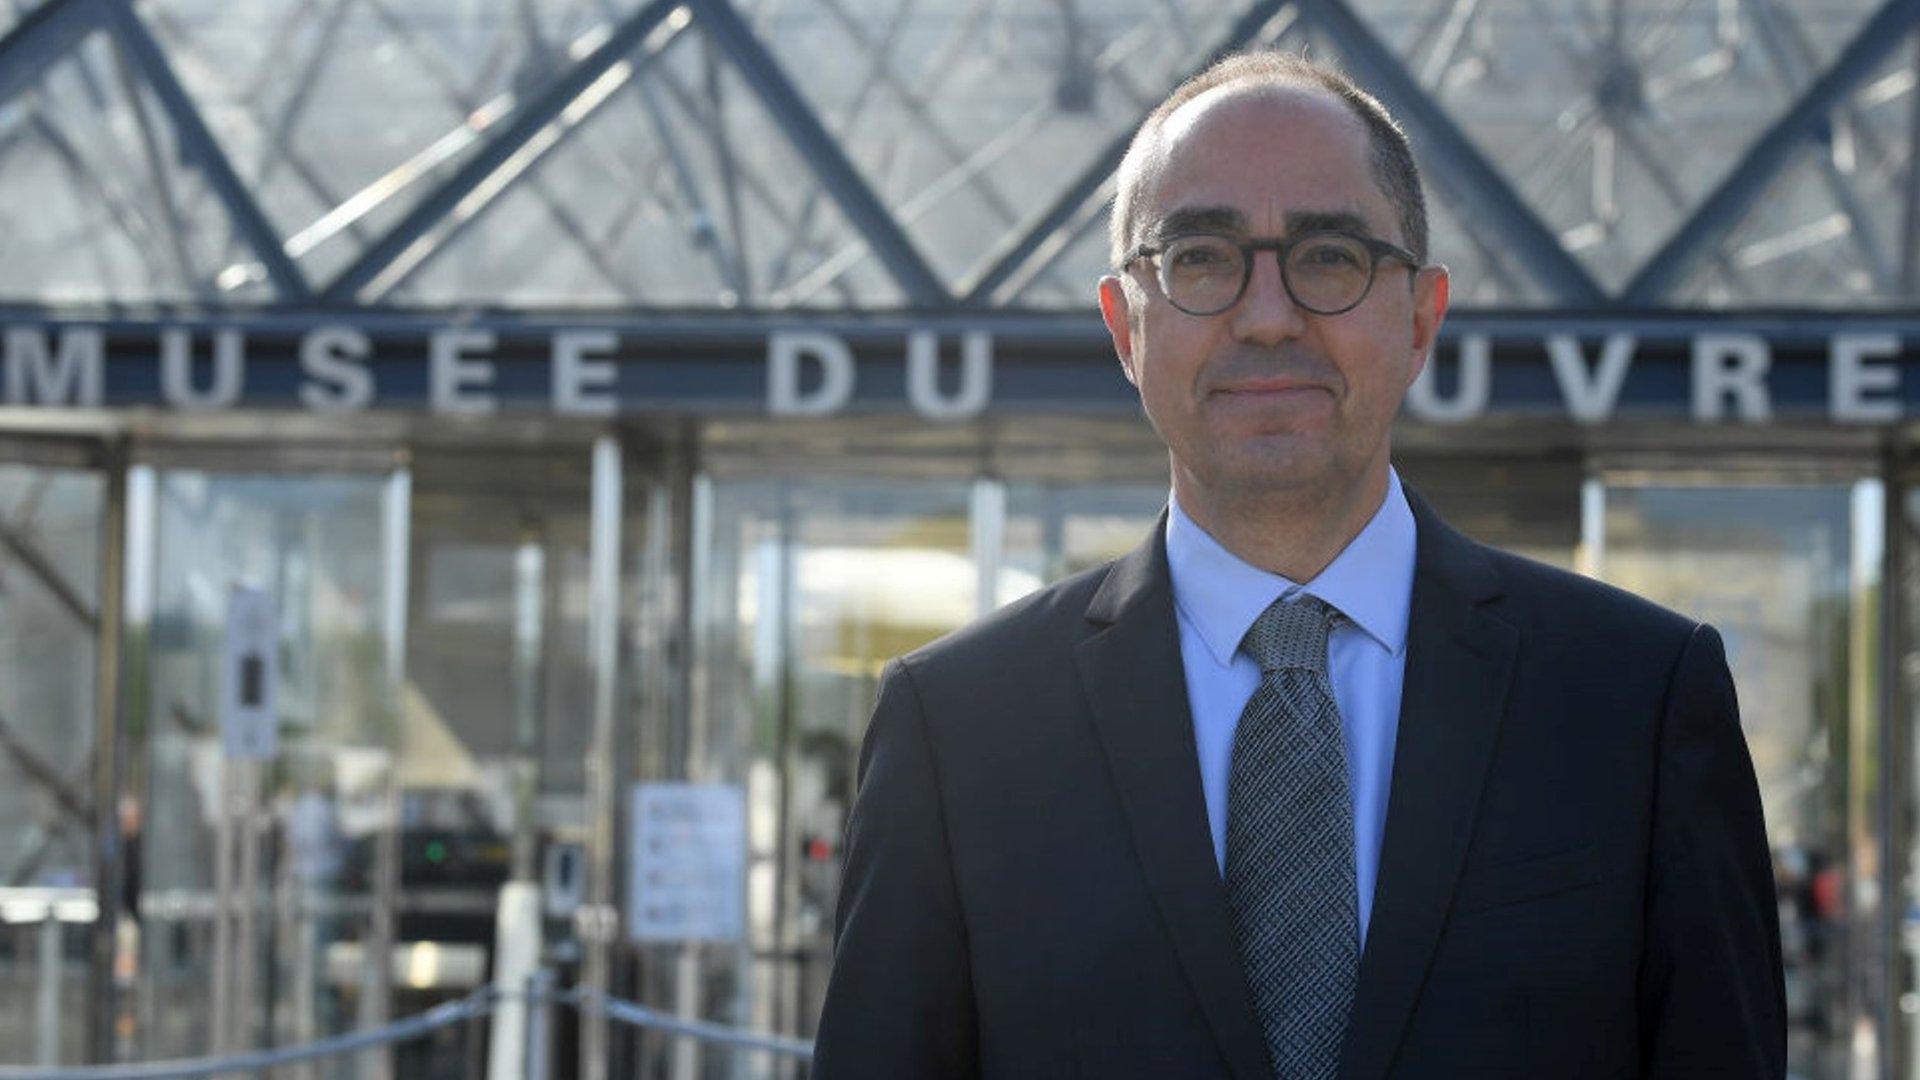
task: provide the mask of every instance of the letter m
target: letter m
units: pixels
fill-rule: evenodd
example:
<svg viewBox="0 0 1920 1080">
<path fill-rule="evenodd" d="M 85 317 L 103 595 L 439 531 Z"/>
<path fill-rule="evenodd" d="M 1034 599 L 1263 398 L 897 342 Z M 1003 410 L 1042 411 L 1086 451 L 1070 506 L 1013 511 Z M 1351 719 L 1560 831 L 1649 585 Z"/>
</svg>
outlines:
<svg viewBox="0 0 1920 1080">
<path fill-rule="evenodd" d="M 50 342 L 47 329 L 38 327 L 13 327 L 6 330 L 4 351 L 6 402 L 13 405 L 99 406 L 102 400 L 104 350 L 102 332 L 93 328 L 69 328 L 61 336 L 57 351 Z"/>
</svg>

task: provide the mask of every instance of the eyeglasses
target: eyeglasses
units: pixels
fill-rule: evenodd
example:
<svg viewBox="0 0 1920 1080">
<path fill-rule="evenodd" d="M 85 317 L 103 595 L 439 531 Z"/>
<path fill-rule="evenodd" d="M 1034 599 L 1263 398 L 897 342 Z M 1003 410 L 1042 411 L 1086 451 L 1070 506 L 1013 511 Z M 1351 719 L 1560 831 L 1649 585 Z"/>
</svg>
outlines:
<svg viewBox="0 0 1920 1080">
<path fill-rule="evenodd" d="M 1164 294 L 1177 309 L 1195 316 L 1212 316 L 1235 306 L 1251 280 L 1254 253 L 1271 249 L 1276 253 L 1285 290 L 1297 306 L 1319 315 L 1338 315 L 1358 306 L 1369 293 L 1381 258 L 1396 258 L 1417 269 L 1421 263 L 1411 252 L 1383 240 L 1337 231 L 1315 231 L 1286 239 L 1249 241 L 1217 234 L 1193 233 L 1170 238 L 1158 246 L 1141 245 L 1122 263 L 1123 270 L 1144 257 L 1157 261 L 1157 280 Z"/>
</svg>

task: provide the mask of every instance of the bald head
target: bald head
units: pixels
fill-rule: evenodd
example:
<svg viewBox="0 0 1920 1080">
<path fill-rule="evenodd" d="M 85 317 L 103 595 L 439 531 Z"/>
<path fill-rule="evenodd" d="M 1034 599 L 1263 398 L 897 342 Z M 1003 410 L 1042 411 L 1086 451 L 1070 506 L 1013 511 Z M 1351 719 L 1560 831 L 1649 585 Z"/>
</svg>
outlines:
<svg viewBox="0 0 1920 1080">
<path fill-rule="evenodd" d="M 1419 175 L 1406 135 L 1379 102 L 1338 71 L 1291 53 L 1267 51 L 1230 56 L 1180 85 L 1143 121 L 1118 169 L 1115 199 L 1109 224 L 1110 260 L 1116 271 L 1139 242 L 1142 213 L 1165 163 L 1171 128 L 1177 129 L 1187 118 L 1184 113 L 1205 108 L 1218 98 L 1270 88 L 1324 93 L 1347 109 L 1363 130 L 1370 146 L 1371 175 L 1393 209 L 1402 234 L 1400 241 L 1423 263 L 1427 257 L 1427 216 Z"/>
</svg>

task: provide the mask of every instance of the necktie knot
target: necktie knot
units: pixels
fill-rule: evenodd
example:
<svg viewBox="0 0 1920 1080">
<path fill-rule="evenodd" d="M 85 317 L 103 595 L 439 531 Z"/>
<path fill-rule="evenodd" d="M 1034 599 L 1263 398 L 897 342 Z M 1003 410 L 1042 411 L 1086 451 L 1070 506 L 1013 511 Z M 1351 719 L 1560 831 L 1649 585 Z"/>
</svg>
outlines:
<svg viewBox="0 0 1920 1080">
<path fill-rule="evenodd" d="M 1317 675 L 1325 675 L 1327 670 L 1327 637 L 1332 626 L 1340 617 L 1338 611 L 1314 596 L 1301 594 L 1297 599 L 1279 598 L 1257 618 L 1241 642 L 1241 649 L 1258 663 L 1263 674 L 1289 669 L 1304 670 Z"/>
</svg>

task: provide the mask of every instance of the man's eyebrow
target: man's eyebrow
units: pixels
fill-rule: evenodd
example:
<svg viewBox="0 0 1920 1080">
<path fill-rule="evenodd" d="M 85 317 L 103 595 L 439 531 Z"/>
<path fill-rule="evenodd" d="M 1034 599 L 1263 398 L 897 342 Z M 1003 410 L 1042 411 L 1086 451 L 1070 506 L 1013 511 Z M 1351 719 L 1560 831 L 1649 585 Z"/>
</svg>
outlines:
<svg viewBox="0 0 1920 1080">
<path fill-rule="evenodd" d="M 1304 211 L 1287 214 L 1285 219 L 1288 233 L 1293 234 L 1316 231 L 1340 231 L 1365 236 L 1374 235 L 1371 227 L 1360 214 L 1350 211 Z"/>
<path fill-rule="evenodd" d="M 1150 238 L 1159 239 L 1197 232 L 1245 234 L 1247 226 L 1246 216 L 1238 210 L 1228 206 L 1200 206 L 1174 209 L 1155 223 L 1149 231 Z M 1333 230 L 1368 236 L 1373 235 L 1373 229 L 1360 214 L 1347 210 L 1299 211 L 1285 215 L 1286 232 L 1290 235 L 1314 231 Z"/>
<path fill-rule="evenodd" d="M 1246 216 L 1234 208 L 1221 206 L 1176 208 L 1154 224 L 1149 233 L 1153 238 L 1166 238 L 1195 232 L 1240 233 L 1245 232 Z"/>
</svg>

